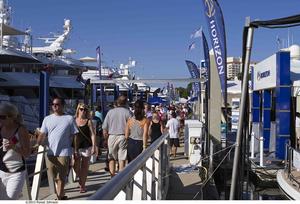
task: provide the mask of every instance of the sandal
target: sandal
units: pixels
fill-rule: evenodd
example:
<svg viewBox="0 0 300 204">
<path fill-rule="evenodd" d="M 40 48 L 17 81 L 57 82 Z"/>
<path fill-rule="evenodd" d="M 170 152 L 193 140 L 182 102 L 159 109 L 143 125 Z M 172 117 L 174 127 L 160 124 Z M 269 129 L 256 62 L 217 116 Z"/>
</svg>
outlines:
<svg viewBox="0 0 300 204">
<path fill-rule="evenodd" d="M 86 188 L 84 187 L 80 187 L 80 193 L 85 193 L 86 192 Z"/>
</svg>

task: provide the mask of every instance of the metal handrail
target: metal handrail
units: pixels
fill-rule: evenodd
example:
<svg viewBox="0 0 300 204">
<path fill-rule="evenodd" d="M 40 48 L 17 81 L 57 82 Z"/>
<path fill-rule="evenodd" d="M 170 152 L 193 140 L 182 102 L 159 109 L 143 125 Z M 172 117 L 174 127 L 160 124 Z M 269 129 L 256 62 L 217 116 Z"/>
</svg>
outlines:
<svg viewBox="0 0 300 204">
<path fill-rule="evenodd" d="M 165 143 L 168 138 L 170 134 L 164 134 L 159 138 L 144 151 L 136 158 L 131 162 L 121 171 L 115 176 L 111 180 L 98 190 L 91 196 L 87 200 L 111 200 L 117 197 L 120 192 L 125 189 L 132 184 L 132 180 L 138 171 L 141 170 L 143 171 L 143 185 L 144 185 L 145 175 L 146 169 L 151 171 L 151 169 L 146 167 L 146 162 L 150 159 L 156 160 L 155 155 L 156 150 L 159 150 L 159 159 L 158 157 L 159 163 L 158 182 L 158 186 L 159 190 L 164 190 L 165 195 L 160 195 L 159 196 L 160 192 L 158 192 L 157 199 L 163 199 L 166 195 L 168 189 L 161 189 L 164 187 L 168 188 L 168 184 L 165 180 L 168 176 L 168 169 L 169 157 L 168 144 Z M 126 189 L 126 199 L 132 199 L 132 195 L 127 195 L 132 193 L 132 186 L 130 190 Z M 167 160 L 167 165 L 162 164 L 162 160 Z M 143 195 L 146 187 L 142 186 Z M 141 199 L 146 199 L 144 195 Z M 153 197 L 151 194 L 151 200 Z"/>
<path fill-rule="evenodd" d="M 48 167 L 43 167 L 45 162 L 46 152 L 47 154 L 48 150 L 45 146 L 39 145 L 38 150 L 35 154 L 36 154 L 36 162 L 34 172 L 30 174 L 27 173 L 25 184 L 23 188 L 23 192 L 26 196 L 28 200 L 38 200 L 39 198 L 39 192 L 41 183 L 41 179 L 42 173 L 47 172 L 48 179 L 49 189 L 50 194 L 55 192 L 54 184 L 54 180 L 53 179 L 48 173 Z M 33 177 L 32 184 L 32 186 L 29 185 L 29 178 L 30 178 Z"/>
<path fill-rule="evenodd" d="M 293 176 L 291 172 L 292 172 L 293 162 L 294 158 L 293 157 L 293 153 L 294 151 L 300 153 L 300 151 L 299 151 L 294 148 L 289 145 L 291 144 L 287 144 L 286 147 L 287 152 L 285 160 L 285 171 L 287 174 L 287 178 L 291 181 L 297 183 L 298 187 L 300 187 L 300 182 Z"/>
</svg>

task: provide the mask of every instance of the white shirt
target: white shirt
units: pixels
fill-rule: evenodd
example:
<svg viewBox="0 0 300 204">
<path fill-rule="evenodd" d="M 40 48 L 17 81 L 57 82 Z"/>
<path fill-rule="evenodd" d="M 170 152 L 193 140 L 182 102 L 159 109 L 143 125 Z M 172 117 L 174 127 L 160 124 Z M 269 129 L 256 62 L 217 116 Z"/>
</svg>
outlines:
<svg viewBox="0 0 300 204">
<path fill-rule="evenodd" d="M 169 130 L 168 129 L 170 136 L 170 138 L 179 138 L 178 130 L 180 126 L 179 122 L 176 118 L 172 118 L 167 122 L 166 126 Z"/>
</svg>

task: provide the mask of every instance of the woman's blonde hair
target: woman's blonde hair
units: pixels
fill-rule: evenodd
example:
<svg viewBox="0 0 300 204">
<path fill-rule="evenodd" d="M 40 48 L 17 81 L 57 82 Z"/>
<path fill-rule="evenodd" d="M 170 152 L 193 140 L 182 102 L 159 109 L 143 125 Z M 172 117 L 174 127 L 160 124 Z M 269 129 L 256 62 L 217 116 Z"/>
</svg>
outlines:
<svg viewBox="0 0 300 204">
<path fill-rule="evenodd" d="M 159 116 L 157 112 L 155 110 L 152 114 L 152 119 L 154 119 L 159 120 Z"/>
<path fill-rule="evenodd" d="M 89 119 L 90 117 L 90 112 L 88 108 L 88 106 L 83 103 L 79 103 L 77 106 L 75 116 L 77 118 L 79 114 L 79 110 L 80 108 L 84 108 L 88 110 L 86 111 L 85 112 L 85 117 Z"/>
<path fill-rule="evenodd" d="M 0 105 L 0 114 L 2 114 L 8 116 L 8 117 L 13 119 L 13 121 L 21 125 L 22 123 L 23 125 L 23 120 L 22 116 L 19 112 L 17 107 L 13 104 L 8 102 L 1 102 Z"/>
</svg>

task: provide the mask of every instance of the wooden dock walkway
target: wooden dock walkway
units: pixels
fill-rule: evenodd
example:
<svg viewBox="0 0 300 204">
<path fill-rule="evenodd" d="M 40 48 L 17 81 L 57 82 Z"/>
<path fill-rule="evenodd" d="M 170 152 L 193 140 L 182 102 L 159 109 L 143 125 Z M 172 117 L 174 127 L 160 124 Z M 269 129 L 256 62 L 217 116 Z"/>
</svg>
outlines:
<svg viewBox="0 0 300 204">
<path fill-rule="evenodd" d="M 72 183 L 67 183 L 65 187 L 65 194 L 68 198 L 68 200 L 84 200 L 86 199 L 93 194 L 107 182 L 111 179 L 110 174 L 104 170 L 105 166 L 105 153 L 104 151 L 99 160 L 89 166 L 89 171 L 87 179 L 86 186 L 87 192 L 83 193 L 79 192 L 78 182 Z M 50 195 L 49 185 L 42 185 L 39 190 L 39 200 L 55 200 L 57 195 L 53 194 Z M 21 196 L 20 200 L 27 200 L 25 196 Z M 42 179 L 42 183 L 48 183 L 43 181 Z"/>
<path fill-rule="evenodd" d="M 183 138 L 181 138 L 181 145 L 178 149 L 178 153 L 176 158 L 171 157 L 170 162 L 169 187 L 168 194 L 166 200 L 197 200 L 201 199 L 201 193 L 199 193 L 201 185 L 201 179 L 199 175 L 197 170 L 180 172 L 179 168 L 189 166 L 189 162 L 188 157 L 184 155 L 184 149 Z M 78 182 L 66 184 L 65 189 L 65 194 L 68 198 L 68 200 L 84 200 L 93 194 L 111 179 L 109 172 L 105 172 L 105 153 L 104 151 L 101 157 L 95 164 L 90 164 L 89 171 L 86 184 L 87 192 L 83 193 L 79 192 Z M 56 200 L 56 195 L 54 194 L 50 195 L 49 187 L 45 185 L 40 187 L 39 196 L 39 200 Z M 21 200 L 27 200 L 24 196 Z"/>
</svg>

